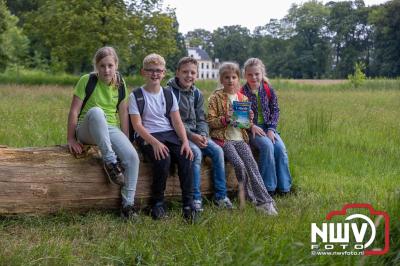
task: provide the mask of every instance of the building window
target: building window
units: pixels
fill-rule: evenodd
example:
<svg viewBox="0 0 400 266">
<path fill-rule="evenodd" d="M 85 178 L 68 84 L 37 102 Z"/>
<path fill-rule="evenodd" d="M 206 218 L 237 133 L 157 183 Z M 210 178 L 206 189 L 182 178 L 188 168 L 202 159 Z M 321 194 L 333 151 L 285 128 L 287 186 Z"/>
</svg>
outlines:
<svg viewBox="0 0 400 266">
<path fill-rule="evenodd" d="M 212 79 L 214 79 L 214 73 L 212 73 Z"/>
<path fill-rule="evenodd" d="M 209 64 L 206 64 L 206 68 L 209 69 Z"/>
<path fill-rule="evenodd" d="M 209 78 L 209 74 L 207 72 L 206 76 L 207 80 Z"/>
<path fill-rule="evenodd" d="M 201 75 L 201 79 L 205 78 L 204 77 L 203 72 Z"/>
<path fill-rule="evenodd" d="M 204 69 L 204 63 L 202 61 L 201 66 L 201 68 Z"/>
</svg>

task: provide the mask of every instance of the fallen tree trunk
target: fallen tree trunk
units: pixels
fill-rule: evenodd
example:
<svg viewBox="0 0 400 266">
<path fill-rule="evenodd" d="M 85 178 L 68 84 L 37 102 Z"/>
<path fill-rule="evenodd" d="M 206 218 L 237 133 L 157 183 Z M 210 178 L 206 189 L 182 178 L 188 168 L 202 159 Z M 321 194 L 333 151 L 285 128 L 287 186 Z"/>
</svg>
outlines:
<svg viewBox="0 0 400 266">
<path fill-rule="evenodd" d="M 112 209 L 119 208 L 121 199 L 120 194 L 120 187 L 109 183 L 103 170 L 101 159 L 97 150 L 92 147 L 79 160 L 70 154 L 66 146 L 56 146 L 43 148 L 10 148 L 0 147 L 0 215 L 31 214 L 53 213 L 62 210 L 82 212 L 92 209 Z M 145 162 L 141 159 L 135 202 L 141 204 L 145 204 L 151 195 L 152 169 L 150 164 Z M 205 159 L 202 166 L 202 177 L 201 190 L 203 195 L 210 195 L 214 192 L 211 180 L 211 162 Z M 175 173 L 168 178 L 165 194 L 167 198 L 175 197 L 179 198 L 181 194 L 179 179 Z M 227 185 L 228 191 L 238 190 L 233 168 L 227 165 Z"/>
</svg>

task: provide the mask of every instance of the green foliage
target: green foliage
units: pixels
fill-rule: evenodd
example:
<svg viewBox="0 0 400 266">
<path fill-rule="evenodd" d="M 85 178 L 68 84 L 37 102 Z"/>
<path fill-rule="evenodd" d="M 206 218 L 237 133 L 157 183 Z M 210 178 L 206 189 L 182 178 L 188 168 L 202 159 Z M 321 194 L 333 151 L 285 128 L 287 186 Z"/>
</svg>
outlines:
<svg viewBox="0 0 400 266">
<path fill-rule="evenodd" d="M 215 30 L 212 35 L 212 41 L 214 48 L 214 56 L 222 61 L 234 61 L 242 65 L 249 56 L 248 54 L 250 39 L 250 32 L 247 28 L 237 25 L 232 26 L 227 26 L 221 27 Z"/>
<path fill-rule="evenodd" d="M 212 58 L 214 58 L 213 39 L 213 34 L 210 32 L 206 30 L 202 29 L 196 29 L 192 31 L 190 31 L 185 35 L 185 39 L 190 47 L 197 47 L 201 46 L 209 55 Z"/>
<path fill-rule="evenodd" d="M 0 0 L 0 72 L 4 70 L 8 65 L 24 65 L 27 55 L 28 50 L 29 42 L 28 38 L 23 34 L 21 29 L 17 27 L 18 19 L 16 16 L 11 15 L 5 4 L 3 0 Z"/>
<path fill-rule="evenodd" d="M 378 8 L 374 8 L 370 14 L 369 20 L 373 26 L 374 31 L 373 33 L 374 37 L 373 38 L 374 48 L 373 59 L 371 68 L 374 76 L 397 77 L 400 76 L 400 22 L 400 4 L 400 0 L 392 0 L 385 3 Z"/>
<path fill-rule="evenodd" d="M 365 67 L 362 63 L 356 63 L 355 66 L 354 74 L 352 74 L 348 75 L 348 79 L 352 85 L 352 86 L 356 88 L 362 85 L 362 83 L 366 80 L 366 76 L 363 71 L 364 71 Z"/>
<path fill-rule="evenodd" d="M 171 206 L 168 221 L 154 221 L 143 212 L 137 222 L 122 222 L 115 212 L 89 212 L 82 215 L 63 212 L 55 215 L 42 217 L 17 217 L 0 219 L 0 263 L 6 265 L 133 265 L 137 264 L 156 265 L 371 265 L 399 265 L 399 254 L 400 222 L 397 218 L 400 212 L 400 196 L 398 187 L 400 172 L 400 134 L 398 99 L 400 95 L 400 80 L 368 80 L 355 90 L 348 90 L 345 83 L 334 85 L 320 85 L 296 84 L 292 81 L 271 80 L 278 93 L 281 112 L 279 130 L 288 150 L 295 191 L 291 196 L 276 199 L 279 217 L 267 217 L 257 212 L 249 203 L 244 210 L 221 211 L 207 200 L 200 224 L 188 225 L 181 220 L 179 202 Z M 0 128 L 0 143 L 12 146 L 45 146 L 65 143 L 66 119 L 72 94 L 72 87 L 40 86 L 0 86 L 0 116 L 6 127 Z M 372 204 L 376 209 L 388 212 L 391 219 L 390 228 L 390 251 L 386 256 L 310 256 L 310 223 L 323 223 L 328 212 L 341 209 L 344 203 L 366 202 Z M 307 116 L 312 116 L 320 111 L 330 130 L 317 129 L 313 135 L 307 125 Z M 208 95 L 218 85 L 209 81 L 200 81 L 196 84 Z M 382 235 L 377 236 L 378 241 L 382 241 Z"/>
</svg>

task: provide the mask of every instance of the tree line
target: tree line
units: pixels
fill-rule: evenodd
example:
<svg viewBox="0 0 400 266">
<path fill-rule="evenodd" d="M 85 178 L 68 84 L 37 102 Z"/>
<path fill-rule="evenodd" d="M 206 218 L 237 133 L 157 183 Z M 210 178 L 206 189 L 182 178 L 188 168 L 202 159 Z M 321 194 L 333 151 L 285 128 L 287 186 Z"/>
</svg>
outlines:
<svg viewBox="0 0 400 266">
<path fill-rule="evenodd" d="M 265 25 L 259 26 L 252 32 L 245 27 L 238 25 L 220 27 L 212 32 L 202 29 L 198 29 L 188 32 L 184 37 L 179 31 L 179 25 L 174 9 L 162 9 L 162 0 L 9 0 L 0 0 L 0 71 L 17 67 L 32 68 L 55 72 L 65 72 L 77 74 L 92 70 L 91 57 L 98 48 L 105 45 L 110 45 L 116 48 L 120 57 L 120 71 L 127 73 L 137 73 L 145 54 L 156 52 L 164 56 L 167 60 L 169 69 L 173 70 L 177 61 L 186 54 L 186 46 L 202 46 L 212 58 L 217 58 L 221 61 L 233 60 L 242 65 L 248 57 L 259 57 L 266 63 L 269 76 L 291 78 L 345 78 L 354 71 L 356 62 L 369 77 L 400 77 L 400 8 L 400 0 L 392 0 L 378 6 L 366 7 L 363 0 L 333 2 L 324 3 L 312 0 L 299 5 L 293 4 L 283 19 L 272 19 Z"/>
</svg>

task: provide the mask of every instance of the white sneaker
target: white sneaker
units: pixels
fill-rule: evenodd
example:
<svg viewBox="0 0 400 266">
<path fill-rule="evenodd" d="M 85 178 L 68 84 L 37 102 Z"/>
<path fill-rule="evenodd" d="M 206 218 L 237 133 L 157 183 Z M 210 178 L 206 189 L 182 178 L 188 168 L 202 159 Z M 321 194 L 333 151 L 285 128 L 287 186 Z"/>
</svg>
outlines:
<svg viewBox="0 0 400 266">
<path fill-rule="evenodd" d="M 202 212 L 203 210 L 202 205 L 202 201 L 200 200 L 193 200 L 193 204 L 194 208 L 197 212 Z"/>
<path fill-rule="evenodd" d="M 256 206 L 256 209 L 260 211 L 265 213 L 265 214 L 273 216 L 277 216 L 278 214 L 278 213 L 275 207 L 273 202 L 269 202 L 262 205 Z"/>
<path fill-rule="evenodd" d="M 229 209 L 233 209 L 233 205 L 228 197 L 225 197 L 225 198 L 215 201 L 216 205 L 221 208 Z"/>
</svg>

